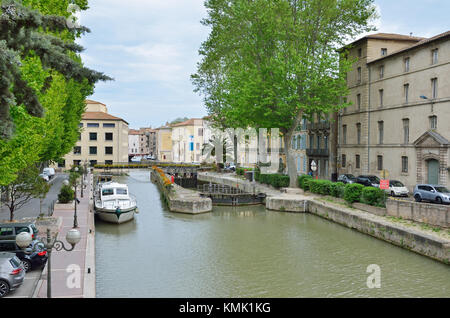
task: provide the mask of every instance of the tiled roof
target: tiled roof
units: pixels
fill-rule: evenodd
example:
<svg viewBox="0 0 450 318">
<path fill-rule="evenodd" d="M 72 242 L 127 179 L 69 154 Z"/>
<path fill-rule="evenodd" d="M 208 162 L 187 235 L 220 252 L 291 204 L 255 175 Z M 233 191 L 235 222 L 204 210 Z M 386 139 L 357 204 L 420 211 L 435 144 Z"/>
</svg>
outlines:
<svg viewBox="0 0 450 318">
<path fill-rule="evenodd" d="M 140 132 L 137 130 L 133 129 L 129 129 L 129 133 L 127 134 L 132 135 L 140 135 Z"/>
<path fill-rule="evenodd" d="M 373 34 L 370 34 L 360 38 L 346 45 L 338 50 L 338 51 L 342 51 L 343 49 L 355 44 L 363 40 L 368 39 L 369 39 L 392 40 L 410 42 L 418 42 L 423 40 L 426 38 L 420 37 L 415 37 L 407 35 L 398 34 L 390 33 L 377 33 Z"/>
<path fill-rule="evenodd" d="M 85 120 L 107 120 L 122 121 L 128 124 L 124 119 L 117 117 L 114 116 L 104 112 L 86 112 L 82 115 L 82 119 Z"/>
<path fill-rule="evenodd" d="M 190 119 L 186 121 L 179 123 L 170 125 L 171 127 L 188 126 L 192 126 L 194 125 L 196 121 L 202 121 L 202 119 L 200 118 L 193 118 L 191 119 Z"/>
<path fill-rule="evenodd" d="M 393 52 L 392 53 L 377 59 L 368 62 L 368 64 L 381 60 L 388 57 L 408 51 L 413 49 L 427 44 L 444 38 L 450 36 L 450 31 L 446 31 L 448 32 L 445 32 L 430 38 L 424 38 L 420 41 L 406 48 Z"/>
<path fill-rule="evenodd" d="M 93 101 L 93 100 L 86 99 L 85 102 L 87 104 L 99 104 L 103 105 L 107 106 L 106 105 L 97 101 Z"/>
</svg>

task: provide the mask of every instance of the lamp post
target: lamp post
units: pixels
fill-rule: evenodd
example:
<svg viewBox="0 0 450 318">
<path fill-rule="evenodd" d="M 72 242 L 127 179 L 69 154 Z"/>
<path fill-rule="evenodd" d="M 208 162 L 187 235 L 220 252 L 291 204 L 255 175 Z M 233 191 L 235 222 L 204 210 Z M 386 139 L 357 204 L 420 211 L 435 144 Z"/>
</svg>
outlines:
<svg viewBox="0 0 450 318">
<path fill-rule="evenodd" d="M 49 227 L 47 230 L 47 235 L 46 239 L 40 237 L 39 239 L 43 244 L 48 254 L 47 265 L 47 297 L 51 299 L 51 256 L 52 248 L 59 252 L 63 249 L 70 252 L 70 251 L 74 250 L 75 246 L 81 239 L 81 234 L 78 230 L 74 229 L 69 230 L 66 235 L 66 240 L 71 246 L 71 248 L 66 248 L 63 242 L 56 239 L 56 234 L 52 239 Z M 16 243 L 20 248 L 25 249 L 30 245 L 32 241 L 32 237 L 30 233 L 26 232 L 20 232 L 16 237 Z"/>
</svg>

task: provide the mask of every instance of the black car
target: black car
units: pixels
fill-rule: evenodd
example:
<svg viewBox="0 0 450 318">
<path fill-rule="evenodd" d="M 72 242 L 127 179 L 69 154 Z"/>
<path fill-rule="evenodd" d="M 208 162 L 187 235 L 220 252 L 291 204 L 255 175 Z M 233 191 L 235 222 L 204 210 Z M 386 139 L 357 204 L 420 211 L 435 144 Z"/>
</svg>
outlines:
<svg viewBox="0 0 450 318">
<path fill-rule="evenodd" d="M 377 176 L 371 175 L 361 175 L 357 177 L 356 182 L 365 186 L 375 187 L 379 188 L 380 184 L 380 180 Z"/>
<path fill-rule="evenodd" d="M 40 267 L 46 263 L 48 257 L 47 252 L 45 248 L 43 243 L 37 240 L 33 240 L 27 249 L 22 249 L 17 245 L 15 240 L 0 240 L 0 252 L 10 252 L 15 253 L 22 263 L 24 268 L 27 272 L 35 268 Z"/>
<path fill-rule="evenodd" d="M 337 182 L 343 182 L 344 184 L 348 184 L 355 183 L 357 178 L 354 175 L 350 174 L 343 174 L 338 177 Z"/>
</svg>

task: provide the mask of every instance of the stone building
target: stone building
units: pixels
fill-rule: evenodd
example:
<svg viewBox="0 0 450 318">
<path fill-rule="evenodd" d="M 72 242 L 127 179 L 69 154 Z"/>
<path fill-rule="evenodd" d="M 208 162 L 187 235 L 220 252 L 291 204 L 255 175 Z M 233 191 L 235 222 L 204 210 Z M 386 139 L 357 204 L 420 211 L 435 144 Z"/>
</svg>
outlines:
<svg viewBox="0 0 450 318">
<path fill-rule="evenodd" d="M 172 127 L 167 123 L 166 125 L 155 129 L 156 133 L 155 132 L 156 138 L 156 160 L 163 162 L 173 162 L 172 147 Z"/>
<path fill-rule="evenodd" d="M 141 128 L 138 130 L 130 129 L 129 134 L 129 157 L 138 156 L 148 156 L 148 155 L 152 156 L 156 155 L 156 130 L 151 128 Z"/>
<path fill-rule="evenodd" d="M 338 114 L 338 163 L 339 173 L 366 174 L 373 174 L 381 177 L 385 174 L 389 179 L 401 181 L 411 189 L 416 183 L 427 183 L 449 185 L 450 105 L 450 31 L 431 38 L 421 38 L 403 35 L 382 33 L 366 36 L 352 43 L 348 48 L 349 56 L 356 59 L 353 69 L 347 75 L 347 82 L 350 93 L 345 99 L 353 104 Z"/>
<path fill-rule="evenodd" d="M 140 151 L 139 152 L 140 146 L 140 133 L 139 131 L 134 129 L 130 129 L 129 131 L 128 138 L 128 154 L 130 158 L 135 156 L 139 155 Z"/>
<path fill-rule="evenodd" d="M 180 123 L 172 124 L 172 147 L 173 161 L 181 163 L 199 163 L 203 160 L 202 153 L 202 149 L 204 142 L 203 123 L 203 119 L 199 118 L 193 118 Z"/>
<path fill-rule="evenodd" d="M 74 165 L 82 165 L 86 164 L 92 166 L 96 164 L 110 164 L 128 162 L 128 122 L 121 118 L 108 114 L 107 105 L 91 100 L 86 100 L 86 110 L 82 117 L 80 124 L 81 133 L 78 141 L 72 151 L 65 156 L 64 161 L 57 165 L 61 168 L 69 168 Z"/>
</svg>

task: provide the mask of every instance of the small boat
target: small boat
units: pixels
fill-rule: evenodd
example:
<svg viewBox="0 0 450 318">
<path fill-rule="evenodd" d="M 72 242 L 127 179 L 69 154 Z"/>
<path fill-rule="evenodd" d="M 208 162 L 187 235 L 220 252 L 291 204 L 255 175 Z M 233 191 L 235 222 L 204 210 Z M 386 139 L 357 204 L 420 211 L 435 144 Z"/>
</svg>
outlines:
<svg viewBox="0 0 450 318">
<path fill-rule="evenodd" d="M 98 190 L 95 197 L 94 203 L 95 213 L 101 220 L 112 223 L 120 224 L 132 220 L 137 212 L 137 205 L 135 197 L 129 194 L 128 185 L 110 181 L 98 184 Z"/>
</svg>

